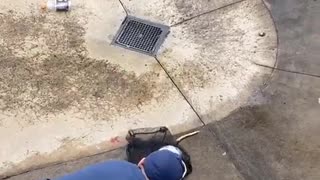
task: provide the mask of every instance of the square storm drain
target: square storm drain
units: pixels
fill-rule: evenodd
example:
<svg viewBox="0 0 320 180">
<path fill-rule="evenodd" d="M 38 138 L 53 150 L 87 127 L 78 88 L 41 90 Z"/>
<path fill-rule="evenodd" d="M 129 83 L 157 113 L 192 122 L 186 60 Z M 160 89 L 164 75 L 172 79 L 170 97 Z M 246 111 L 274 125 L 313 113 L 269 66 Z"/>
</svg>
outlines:
<svg viewBox="0 0 320 180">
<path fill-rule="evenodd" d="M 155 55 L 160 47 L 164 41 L 166 37 L 169 32 L 169 27 L 164 25 L 159 24 L 140 19 L 131 16 L 127 16 L 121 26 L 119 31 L 114 39 L 113 44 L 115 44 L 128 49 L 140 52 L 151 55 Z"/>
</svg>

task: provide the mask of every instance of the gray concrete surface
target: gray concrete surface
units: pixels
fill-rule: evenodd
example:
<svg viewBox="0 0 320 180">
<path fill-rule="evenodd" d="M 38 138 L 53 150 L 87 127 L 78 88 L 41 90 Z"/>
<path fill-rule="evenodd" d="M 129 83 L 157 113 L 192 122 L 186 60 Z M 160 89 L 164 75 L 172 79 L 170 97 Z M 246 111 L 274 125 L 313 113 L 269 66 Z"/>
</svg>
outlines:
<svg viewBox="0 0 320 180">
<path fill-rule="evenodd" d="M 199 136 L 195 136 L 183 142 L 183 146 L 191 152 L 195 169 L 190 179 L 210 180 L 215 179 L 227 180 L 231 179 L 262 180 L 318 180 L 320 176 L 320 139 L 320 118 L 320 81 L 319 77 L 320 67 L 318 67 L 317 55 L 319 51 L 319 45 L 317 39 L 320 34 L 318 29 L 320 23 L 314 21 L 320 18 L 319 1 L 279 0 L 271 0 L 266 2 L 273 16 L 278 32 L 278 48 L 279 52 L 276 67 L 266 65 L 260 66 L 269 69 L 273 72 L 266 83 L 256 93 L 252 94 L 250 101 L 259 102 L 252 106 L 244 106 L 235 110 L 218 122 L 207 124 Z M 89 158 L 49 167 L 9 178 L 11 180 L 28 180 L 59 175 L 79 168 L 86 164 L 112 158 L 124 158 L 123 149 Z"/>
<path fill-rule="evenodd" d="M 274 81 L 263 91 L 263 95 L 269 99 L 269 103 L 264 105 L 249 107 L 244 107 L 232 113 L 223 120 L 215 124 L 213 128 L 236 166 L 246 179 L 251 180 L 275 180 L 282 179 L 299 180 L 303 179 L 308 180 L 317 180 L 320 176 L 319 170 L 320 166 L 319 160 L 320 156 L 319 125 L 319 115 L 320 115 L 318 98 L 319 94 L 320 83 L 318 78 L 301 76 L 284 72 L 275 72 L 274 77 Z"/>
<path fill-rule="evenodd" d="M 234 165 L 230 160 L 228 155 L 226 151 L 224 150 L 222 145 L 217 138 L 214 132 L 210 126 L 207 126 L 201 129 L 200 128 L 201 133 L 191 138 L 189 138 L 181 142 L 181 146 L 186 147 L 192 158 L 193 168 L 193 172 L 188 179 L 193 180 L 205 180 L 210 179 L 225 180 L 244 180 L 243 176 L 239 172 Z"/>
<path fill-rule="evenodd" d="M 299 1 L 295 0 L 291 1 L 267 0 L 267 3 L 270 4 L 270 9 L 272 13 L 277 26 L 279 38 L 279 57 L 278 68 L 282 68 L 288 70 L 290 70 L 313 75 L 320 75 L 319 71 L 320 65 L 319 57 L 320 53 L 318 47 L 320 47 L 319 36 L 319 31 L 320 25 L 318 20 L 320 11 L 320 6 L 319 1 L 315 0 L 305 1 Z"/>
</svg>

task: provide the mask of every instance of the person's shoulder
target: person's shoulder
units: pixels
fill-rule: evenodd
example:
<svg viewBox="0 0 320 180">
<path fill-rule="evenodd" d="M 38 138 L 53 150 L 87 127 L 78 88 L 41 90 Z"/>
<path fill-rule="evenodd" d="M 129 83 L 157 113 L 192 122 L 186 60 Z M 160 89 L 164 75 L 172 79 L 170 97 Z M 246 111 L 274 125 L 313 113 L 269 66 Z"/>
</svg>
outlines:
<svg viewBox="0 0 320 180">
<path fill-rule="evenodd" d="M 144 177 L 141 171 L 137 165 L 130 163 L 126 161 L 118 160 L 110 160 L 108 161 L 107 161 L 88 166 L 85 168 L 79 171 L 65 176 L 57 180 L 103 180 L 108 179 L 127 180 L 144 180 Z"/>
<path fill-rule="evenodd" d="M 121 160 L 110 160 L 97 164 L 98 166 L 102 166 L 117 167 L 127 167 L 138 168 L 137 165 L 134 164 L 127 161 Z"/>
<path fill-rule="evenodd" d="M 125 161 L 115 160 L 112 160 L 102 163 L 100 169 L 103 168 L 104 174 L 108 176 L 109 177 L 113 177 L 117 179 L 134 180 L 143 180 L 144 178 L 144 177 L 139 167 L 136 165 L 132 163 Z"/>
</svg>

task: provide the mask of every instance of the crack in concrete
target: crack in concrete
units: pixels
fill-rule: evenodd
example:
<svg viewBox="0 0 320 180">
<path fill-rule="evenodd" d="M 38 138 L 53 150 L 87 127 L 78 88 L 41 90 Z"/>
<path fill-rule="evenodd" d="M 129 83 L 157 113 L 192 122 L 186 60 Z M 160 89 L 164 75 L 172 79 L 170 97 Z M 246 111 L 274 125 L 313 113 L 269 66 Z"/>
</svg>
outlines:
<svg viewBox="0 0 320 180">
<path fill-rule="evenodd" d="M 124 10 L 127 16 L 129 15 L 128 10 L 125 6 L 123 2 L 120 0 L 119 1 L 119 2 Z"/>
<path fill-rule="evenodd" d="M 252 63 L 258 66 L 274 70 L 279 71 L 290 73 L 296 74 L 303 75 L 311 77 L 320 78 L 320 75 L 313 74 L 307 73 L 296 71 L 284 69 L 275 67 L 273 67 L 266 65 L 256 63 Z"/>
<path fill-rule="evenodd" d="M 192 110 L 194 112 L 201 122 L 204 127 L 206 124 L 203 119 L 202 119 L 200 115 L 195 109 L 191 103 L 186 96 L 179 87 L 170 75 L 169 73 L 161 63 L 157 57 L 155 57 L 155 59 L 161 67 L 163 70 L 167 75 L 170 80 L 182 96 L 187 103 L 188 103 Z"/>
<path fill-rule="evenodd" d="M 183 20 L 172 25 L 170 25 L 170 27 L 174 27 L 189 21 L 202 16 L 205 15 L 212 13 L 218 10 L 220 10 L 224 8 L 227 8 L 228 7 L 242 2 L 246 0 L 239 0 L 241 1 L 237 1 L 227 5 L 220 7 L 216 9 L 211 10 L 197 15 Z"/>
</svg>

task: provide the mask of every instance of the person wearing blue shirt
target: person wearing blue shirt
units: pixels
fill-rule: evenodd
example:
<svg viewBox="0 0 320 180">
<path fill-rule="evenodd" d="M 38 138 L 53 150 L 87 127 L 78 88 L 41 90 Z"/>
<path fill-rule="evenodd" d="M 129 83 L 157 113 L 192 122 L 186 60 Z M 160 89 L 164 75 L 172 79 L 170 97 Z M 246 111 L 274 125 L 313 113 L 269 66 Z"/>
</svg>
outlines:
<svg viewBox="0 0 320 180">
<path fill-rule="evenodd" d="M 174 147 L 168 146 L 157 151 L 152 153 L 146 157 L 142 159 L 138 165 L 136 165 L 126 161 L 116 160 L 112 160 L 92 165 L 85 168 L 79 171 L 61 177 L 53 180 L 179 180 L 183 179 L 186 174 L 187 169 L 185 164 L 182 160 L 180 151 Z"/>
</svg>

